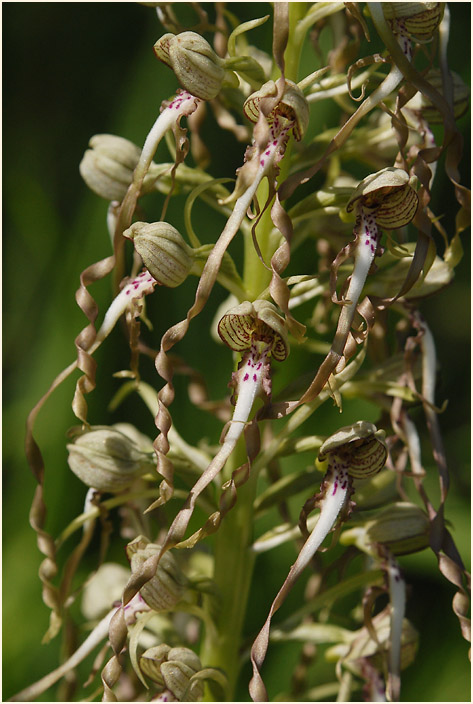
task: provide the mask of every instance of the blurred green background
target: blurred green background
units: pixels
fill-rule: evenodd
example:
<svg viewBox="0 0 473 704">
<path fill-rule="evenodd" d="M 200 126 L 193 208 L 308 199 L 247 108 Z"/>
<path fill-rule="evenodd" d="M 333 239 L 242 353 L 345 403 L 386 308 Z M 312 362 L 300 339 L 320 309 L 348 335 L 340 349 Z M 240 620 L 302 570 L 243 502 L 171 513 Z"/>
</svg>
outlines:
<svg viewBox="0 0 473 704">
<path fill-rule="evenodd" d="M 79 176 L 78 166 L 91 135 L 103 132 L 119 134 L 141 145 L 163 101 L 177 87 L 173 75 L 156 62 L 151 47 L 163 31 L 152 9 L 134 3 L 6 3 L 2 4 L 4 64 L 3 143 L 4 148 L 3 303 L 3 448 L 4 452 L 3 519 L 3 699 L 55 668 L 59 658 L 60 638 L 41 646 L 49 615 L 41 599 L 41 586 L 36 572 L 42 559 L 27 518 L 35 484 L 23 454 L 25 418 L 56 374 L 75 358 L 74 340 L 85 321 L 74 300 L 81 270 L 110 253 L 105 226 L 106 203 L 89 192 Z M 469 560 L 470 340 L 469 232 L 464 234 L 465 255 L 452 285 L 421 308 L 436 337 L 440 364 L 438 402 L 448 399 L 448 408 L 441 417 L 452 480 L 446 515 L 461 554 Z M 401 561 L 412 589 L 407 614 L 422 632 L 417 664 L 405 672 L 402 697 L 408 701 L 468 701 L 470 688 L 467 647 L 450 606 L 455 590 L 438 572 L 434 556 L 427 552 Z M 47 529 L 55 536 L 83 506 L 85 488 L 67 469 L 64 433 L 76 422 L 70 408 L 75 377 L 54 393 L 39 419 L 35 432 L 46 460 Z M 222 398 L 229 378 L 229 359 L 219 353 L 215 342 L 203 344 L 217 304 L 226 296 L 218 289 L 213 306 L 204 312 L 178 351 L 206 376 L 211 398 Z M 155 425 L 140 403 L 129 402 L 112 414 L 106 405 L 120 383 L 105 372 L 88 400 L 91 423 L 131 420 L 152 437 Z M 263 575 L 271 573 L 273 585 L 281 582 L 293 557 L 292 549 L 264 555 L 258 563 L 247 625 L 248 634 L 259 627 L 270 599 Z M 184 314 L 193 297 L 195 279 L 181 288 L 177 297 L 160 289 L 159 303 L 151 302 L 149 313 L 155 328 L 148 341 L 156 347 L 163 331 Z M 451 3 L 452 31 L 449 53 L 451 66 L 469 83 L 470 3 Z M 225 133 L 225 148 L 220 149 L 210 118 L 203 133 L 212 144 L 213 159 L 209 171 L 216 176 L 232 175 L 241 162 L 243 147 Z M 201 433 L 215 443 L 219 433 L 218 423 L 183 402 L 178 414 L 185 434 L 191 442 Z M 280 646 L 266 672 L 272 691 L 287 688 L 289 672 L 297 657 L 294 647 Z M 442 178 L 435 188 L 433 207 L 451 233 L 455 211 L 449 182 Z M 106 357 L 110 370 L 126 369 L 129 359 L 116 331 L 97 355 L 99 370 Z M 205 241 L 215 241 L 223 224 L 222 219 L 197 205 L 194 218 L 205 217 Z M 228 5 L 243 20 L 262 16 L 270 11 L 264 2 Z M 461 182 L 469 182 L 469 116 L 459 123 L 466 139 Z M 110 298 L 109 281 L 98 283 L 92 291 L 102 310 Z M 336 419 L 336 410 L 324 407 L 316 432 L 324 433 Z M 178 227 L 182 220 L 182 199 L 170 204 L 169 219 Z M 255 30 L 251 40 L 269 47 L 270 25 Z M 346 404 L 346 423 L 356 420 L 361 406 Z M 144 362 L 143 376 L 156 384 L 152 362 Z M 424 466 L 436 473 L 423 436 Z M 247 671 L 237 696 L 247 701 Z M 157 197 L 158 205 L 145 205 L 157 219 L 163 198 Z M 301 68 L 304 75 L 319 66 L 308 64 Z M 329 117 L 323 111 L 318 119 L 322 128 Z M 178 394 L 185 397 L 184 383 L 178 380 Z M 111 557 L 124 560 L 119 548 Z M 159 154 L 168 160 L 164 144 Z M 291 365 L 301 362 L 294 354 Z"/>
</svg>

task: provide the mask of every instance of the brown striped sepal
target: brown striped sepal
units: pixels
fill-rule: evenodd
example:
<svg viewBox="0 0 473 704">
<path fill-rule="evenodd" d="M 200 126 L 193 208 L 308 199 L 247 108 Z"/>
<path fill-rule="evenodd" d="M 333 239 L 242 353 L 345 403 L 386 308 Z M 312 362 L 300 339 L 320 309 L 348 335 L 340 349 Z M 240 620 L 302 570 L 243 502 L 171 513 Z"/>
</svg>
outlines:
<svg viewBox="0 0 473 704">
<path fill-rule="evenodd" d="M 294 137 L 297 141 L 301 140 L 307 128 L 309 121 L 309 105 L 304 95 L 298 86 L 291 81 L 286 80 L 286 85 L 283 97 L 279 103 L 266 117 L 270 126 L 278 115 L 293 123 L 292 129 Z M 277 88 L 274 81 L 268 81 L 257 91 L 249 96 L 243 106 L 244 113 L 251 122 L 257 123 L 260 113 L 260 103 L 265 98 L 275 97 L 277 93 Z"/>
<path fill-rule="evenodd" d="M 257 300 L 252 303 L 247 300 L 226 313 L 218 323 L 218 333 L 223 342 L 233 350 L 242 352 L 249 349 L 254 341 L 272 342 L 271 354 L 278 361 L 283 361 L 289 355 L 289 344 L 284 320 L 278 313 L 275 306 L 267 300 Z"/>
<path fill-rule="evenodd" d="M 357 205 L 375 212 L 376 223 L 381 227 L 391 230 L 405 226 L 414 218 L 418 205 L 418 196 L 410 184 L 409 176 L 404 170 L 393 167 L 388 167 L 363 179 L 355 190 L 346 207 L 347 212 L 351 212 Z"/>
<path fill-rule="evenodd" d="M 443 17 L 445 7 L 445 3 L 438 3 L 430 2 L 426 3 L 410 2 L 383 2 L 382 7 L 385 18 L 391 22 L 397 24 L 401 23 L 407 34 L 418 41 L 423 42 L 430 40 L 440 24 Z"/>
<path fill-rule="evenodd" d="M 334 461 L 337 465 L 341 461 L 351 477 L 358 479 L 366 479 L 375 475 L 384 467 L 387 457 L 387 447 L 385 441 L 385 431 L 377 429 L 374 424 L 364 421 L 358 421 L 352 425 L 343 427 L 324 441 L 320 449 L 319 456 L 320 461 L 328 460 L 329 465 Z"/>
</svg>

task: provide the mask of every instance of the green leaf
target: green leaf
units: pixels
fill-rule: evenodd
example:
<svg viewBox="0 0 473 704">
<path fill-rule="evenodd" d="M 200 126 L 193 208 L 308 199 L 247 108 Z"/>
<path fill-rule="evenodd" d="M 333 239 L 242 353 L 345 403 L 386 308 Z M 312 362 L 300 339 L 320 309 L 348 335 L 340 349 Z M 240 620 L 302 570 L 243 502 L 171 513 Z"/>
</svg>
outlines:
<svg viewBox="0 0 473 704">
<path fill-rule="evenodd" d="M 237 56 L 226 59 L 224 63 L 225 69 L 237 72 L 245 80 L 256 83 L 260 85 L 265 82 L 266 78 L 264 71 L 260 64 L 252 56 Z"/>
<path fill-rule="evenodd" d="M 228 44 L 227 46 L 230 57 L 236 56 L 236 40 L 238 36 L 265 23 L 269 19 L 269 15 L 264 16 L 264 17 L 253 20 L 248 21 L 241 24 L 233 30 L 228 39 Z"/>
</svg>

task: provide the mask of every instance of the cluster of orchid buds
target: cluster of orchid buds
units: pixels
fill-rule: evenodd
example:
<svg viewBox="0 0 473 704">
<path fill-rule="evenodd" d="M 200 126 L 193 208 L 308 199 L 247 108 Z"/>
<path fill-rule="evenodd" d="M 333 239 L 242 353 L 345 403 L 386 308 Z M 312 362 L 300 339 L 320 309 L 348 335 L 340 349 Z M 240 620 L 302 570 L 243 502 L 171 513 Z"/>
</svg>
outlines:
<svg viewBox="0 0 473 704">
<path fill-rule="evenodd" d="M 448 286 L 461 255 L 460 233 L 465 227 L 468 192 L 459 182 L 460 140 L 454 122 L 468 108 L 468 92 L 457 75 L 450 84 L 446 53 L 449 10 L 445 3 L 274 3 L 268 16 L 242 23 L 221 3 L 215 3 L 216 23 L 208 21 L 209 3 L 200 7 L 198 32 L 180 25 L 178 3 L 152 3 L 165 32 L 154 46 L 158 72 L 171 69 L 180 88 L 163 105 L 141 148 L 121 137 L 105 134 L 93 136 L 79 168 L 86 185 L 109 203 L 106 218 L 112 253 L 82 272 L 76 299 L 88 322 L 75 340 L 78 357 L 61 373 L 28 416 L 26 453 L 38 483 L 30 517 L 45 559 L 40 571 L 44 601 L 52 611 L 47 640 L 60 633 L 70 604 L 82 593 L 82 612 L 91 630 L 77 650 L 56 669 L 14 697 L 18 701 L 31 701 L 68 674 L 101 645 L 88 682 L 103 701 L 233 701 L 243 687 L 253 699 L 318 700 L 323 690 L 345 702 L 363 692 L 370 701 L 400 701 L 401 671 L 415 660 L 418 632 L 406 616 L 406 585 L 399 558 L 430 547 L 455 590 L 453 609 L 468 640 L 466 573 L 444 521 L 447 473 L 435 403 L 435 348 L 430 329 L 417 308 L 419 300 Z M 56 539 L 46 533 L 44 487 L 49 478 L 33 434 L 36 417 L 55 388 L 79 369 L 72 409 L 79 422 L 68 434 L 69 468 L 84 485 L 84 508 Z M 138 396 L 152 413 L 157 435 L 151 438 L 126 419 L 92 424 L 86 399 L 106 373 L 93 356 L 120 322 L 130 351 L 130 369 L 117 375 L 122 381 L 112 406 L 118 414 L 122 399 Z M 329 644 L 325 660 L 336 663 L 333 682 L 278 694 L 262 680 L 277 639 Z M 247 142 L 231 193 L 198 158 L 201 122 L 210 110 L 221 133 Z M 293 541 L 296 560 L 284 566 L 287 578 L 268 595 L 249 646 L 243 625 L 259 554 Z M 438 220 L 430 205 L 432 185 L 442 153 L 458 204 L 457 231 L 445 234 L 444 253 L 437 254 L 432 229 Z M 176 372 L 190 376 L 189 395 L 200 413 L 212 413 L 221 430 L 220 445 L 187 439 L 179 415 L 181 386 L 174 386 Z M 104 517 L 115 514 L 116 541 L 125 545 L 128 564 L 106 561 L 81 585 L 76 569 L 97 531 L 113 530 Z M 423 407 L 440 476 L 441 504 L 432 503 L 424 486 L 418 431 L 408 412 L 414 403 Z M 194 302 L 182 316 L 181 299 L 171 311 L 177 321 L 166 331 L 146 308 L 147 301 L 159 300 L 163 288 L 188 290 Z M 271 628 L 271 621 L 298 579 L 312 572 L 318 587 L 302 610 Z M 202 357 L 222 351 L 231 393 L 222 388 L 222 400 L 209 399 L 199 368 Z M 320 49 L 312 54 L 309 75 L 300 78 L 299 60 L 311 29 L 314 43 L 323 25 L 341 40 L 320 68 Z M 191 207 L 198 197 L 223 226 L 216 241 L 208 242 L 206 225 L 191 226 Z M 319 101 L 331 99 L 342 109 L 339 130 L 323 130 L 316 118 Z M 88 288 L 110 275 L 113 291 L 111 303 L 96 326 L 99 310 Z M 59 587 L 56 579 L 60 548 L 79 530 L 83 535 Z M 342 414 L 327 436 L 317 432 L 320 406 L 332 400 Z M 272 56 L 248 43 L 252 31 L 273 21 Z M 376 34 L 386 48 L 349 68 L 349 57 Z M 194 358 L 177 358 L 190 327 L 198 325 L 201 342 Z M 337 599 L 357 593 L 364 610 L 337 617 Z M 172 198 L 184 205 L 184 224 L 166 221 L 167 206 Z M 163 201 L 161 219 L 146 221 L 147 201 Z M 354 73 L 363 68 L 361 104 L 353 106 Z M 331 568 L 343 575 L 350 561 L 357 567 L 334 588 L 328 577 Z M 208 305 L 215 317 L 211 330 L 194 321 Z M 371 402 L 371 418 L 358 420 L 357 397 Z M 172 153 L 168 163 L 153 161 L 163 139 Z M 153 357 L 155 375 L 150 379 L 140 368 L 141 356 Z M 415 68 L 421 49 L 432 66 L 428 74 Z M 302 681 L 316 660 L 301 653 Z M 431 124 L 443 123 L 443 142 L 437 146 Z M 348 172 L 352 161 L 357 161 L 364 175 L 356 178 Z M 304 250 L 298 273 L 290 258 Z M 226 291 L 225 301 L 214 295 L 215 284 Z M 387 594 L 388 602 L 381 611 L 376 597 Z M 334 542 L 347 551 L 333 558 Z M 410 499 L 409 486 L 417 489 L 419 502 Z M 383 62 L 391 65 L 388 74 L 378 71 Z M 331 605 L 318 622 L 321 604 Z M 291 688 L 291 672 L 283 678 Z"/>
</svg>

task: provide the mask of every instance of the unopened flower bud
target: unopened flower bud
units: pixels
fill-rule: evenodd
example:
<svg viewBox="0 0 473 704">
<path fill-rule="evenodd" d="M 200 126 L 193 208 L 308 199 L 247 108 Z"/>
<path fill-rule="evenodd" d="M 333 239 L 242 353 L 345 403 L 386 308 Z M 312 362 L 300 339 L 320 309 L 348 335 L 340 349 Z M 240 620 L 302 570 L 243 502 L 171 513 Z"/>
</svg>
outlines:
<svg viewBox="0 0 473 704">
<path fill-rule="evenodd" d="M 319 456 L 320 461 L 327 459 L 329 463 L 341 461 L 349 475 L 357 479 L 366 479 L 376 474 L 384 467 L 387 457 L 387 447 L 385 441 L 385 432 L 377 429 L 374 424 L 364 421 L 358 421 L 352 425 L 341 428 L 335 433 L 325 440 L 320 449 Z"/>
<path fill-rule="evenodd" d="M 85 182 L 94 193 L 110 201 L 122 201 L 133 179 L 133 173 L 141 156 L 141 149 L 130 141 L 119 136 L 108 134 L 100 134 L 92 137 L 89 142 L 89 147 L 86 151 L 79 166 L 80 173 Z M 141 192 L 146 193 L 153 189 L 156 179 L 160 172 L 160 167 L 152 162 L 142 185 Z"/>
<path fill-rule="evenodd" d="M 210 100 L 216 97 L 220 90 L 225 72 L 220 59 L 206 40 L 196 32 L 186 31 L 176 35 L 169 33 L 163 35 L 154 46 L 154 52 L 158 59 L 172 68 L 181 86 L 192 95 L 205 100 Z"/>
<path fill-rule="evenodd" d="M 456 120 L 463 116 L 469 107 L 470 97 L 470 90 L 457 73 L 450 71 L 453 87 L 453 112 Z M 440 112 L 423 93 L 419 92 L 404 106 L 407 108 L 418 111 L 422 114 L 422 118 L 430 124 L 441 124 L 444 118 Z M 443 95 L 443 83 L 441 71 L 437 69 L 433 69 L 427 74 L 426 79 L 432 86 L 436 90 Z"/>
<path fill-rule="evenodd" d="M 183 647 L 171 648 L 164 643 L 150 648 L 144 652 L 140 659 L 140 667 L 143 673 L 151 679 L 161 688 L 167 690 L 174 696 L 176 701 L 197 701 L 204 693 L 203 683 L 198 680 L 191 682 L 193 676 L 202 670 L 202 666 L 199 657 L 190 649 Z"/>
<path fill-rule="evenodd" d="M 405 502 L 398 502 L 383 511 L 374 519 L 366 524 L 366 539 L 371 543 L 378 543 L 384 545 L 395 555 L 400 555 L 413 553 L 428 547 L 429 541 L 430 522 L 425 512 L 413 504 Z"/>
<path fill-rule="evenodd" d="M 84 616 L 89 620 L 97 619 L 101 617 L 110 610 L 114 602 L 121 600 L 123 590 L 130 576 L 130 571 L 125 567 L 117 563 L 103 563 L 98 569 L 91 579 L 85 583 L 81 606 Z"/>
<path fill-rule="evenodd" d="M 297 141 L 301 140 L 307 128 L 309 121 L 309 105 L 303 93 L 297 85 L 291 81 L 286 80 L 285 92 L 281 100 L 278 104 L 267 116 L 269 124 L 273 123 L 277 117 L 281 117 L 291 123 L 294 136 Z M 257 91 L 252 94 L 244 103 L 243 110 L 247 118 L 255 124 L 259 118 L 261 101 L 266 98 L 276 97 L 277 91 L 276 84 L 272 81 L 268 81 Z"/>
<path fill-rule="evenodd" d="M 161 556 L 155 575 L 141 587 L 140 594 L 148 606 L 156 611 L 163 611 L 172 609 L 180 600 L 187 583 L 185 578 L 172 554 L 166 552 Z M 139 536 L 128 544 L 126 550 L 131 567 L 132 573 L 140 572 L 142 566 L 148 558 L 160 551 L 160 546 L 149 542 L 144 536 Z"/>
<path fill-rule="evenodd" d="M 413 38 L 422 42 L 430 40 L 438 27 L 443 17 L 445 7 L 445 3 L 433 2 L 419 3 L 421 2 L 383 2 L 382 7 L 385 18 L 393 24 L 394 31 L 399 28 Z"/>
<path fill-rule="evenodd" d="M 90 189 L 100 196 L 108 200 L 122 201 L 133 177 L 133 172 L 138 162 L 141 151 L 138 147 L 128 140 L 121 137 L 107 134 L 100 134 L 92 137 L 89 143 L 89 148 L 85 153 L 79 167 L 80 174 Z"/>
<path fill-rule="evenodd" d="M 173 288 L 178 286 L 188 277 L 194 262 L 194 252 L 175 228 L 166 222 L 158 222 L 152 223 L 136 222 L 122 234 L 126 237 L 131 239 L 137 252 L 142 259 L 145 266 L 153 277 L 162 285 Z"/>
<path fill-rule="evenodd" d="M 350 643 L 341 643 L 327 649 L 325 656 L 329 662 L 343 658 L 344 665 L 351 671 L 359 675 L 366 659 L 380 671 L 384 670 L 384 662 L 388 656 L 391 637 L 391 626 L 389 614 L 385 610 L 371 620 L 371 629 L 364 627 L 354 633 Z M 418 646 L 418 632 L 407 619 L 403 619 L 402 626 L 400 668 L 404 669 L 414 661 Z M 372 635 L 373 628 L 376 633 L 376 641 Z"/>
<path fill-rule="evenodd" d="M 267 301 L 258 299 L 252 303 L 246 301 L 229 311 L 223 316 L 218 325 L 218 333 L 223 342 L 236 351 L 244 351 L 250 349 L 252 342 L 259 340 L 265 342 L 272 341 L 271 355 L 278 361 L 283 361 L 289 353 L 289 346 L 286 327 L 283 319 L 278 313 L 274 305 Z"/>
<path fill-rule="evenodd" d="M 66 446 L 69 452 L 68 462 L 70 469 L 88 486 L 104 492 L 119 492 L 131 485 L 134 480 L 154 465 L 149 456 L 141 451 L 129 437 L 112 427 L 96 427 L 75 437 L 74 442 Z"/>
<path fill-rule="evenodd" d="M 388 229 L 396 229 L 408 224 L 413 218 L 417 210 L 418 202 L 417 194 L 410 184 L 409 176 L 404 170 L 393 167 L 388 167 L 364 178 L 353 192 L 346 208 L 349 213 L 357 206 L 374 211 L 376 222 L 379 226 Z"/>
</svg>

